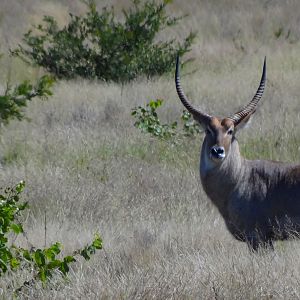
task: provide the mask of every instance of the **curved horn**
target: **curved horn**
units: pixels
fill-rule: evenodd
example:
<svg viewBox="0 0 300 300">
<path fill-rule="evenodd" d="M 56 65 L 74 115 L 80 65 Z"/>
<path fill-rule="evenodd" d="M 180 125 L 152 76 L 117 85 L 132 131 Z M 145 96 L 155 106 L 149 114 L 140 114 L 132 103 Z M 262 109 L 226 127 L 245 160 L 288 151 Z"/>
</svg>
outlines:
<svg viewBox="0 0 300 300">
<path fill-rule="evenodd" d="M 254 113 L 256 109 L 257 105 L 261 98 L 263 94 L 265 86 L 266 80 L 266 57 L 265 57 L 263 66 L 263 70 L 261 79 L 260 84 L 255 95 L 251 101 L 240 111 L 235 113 L 233 116 L 229 117 L 234 123 L 236 125 L 240 123 L 244 118 Z"/>
<path fill-rule="evenodd" d="M 211 116 L 207 114 L 203 113 L 192 106 L 187 98 L 184 93 L 180 83 L 179 66 L 180 65 L 179 60 L 179 55 L 177 55 L 176 62 L 175 81 L 177 93 L 182 103 L 188 111 L 192 114 L 195 119 L 202 123 L 207 123 L 211 118 Z"/>
</svg>

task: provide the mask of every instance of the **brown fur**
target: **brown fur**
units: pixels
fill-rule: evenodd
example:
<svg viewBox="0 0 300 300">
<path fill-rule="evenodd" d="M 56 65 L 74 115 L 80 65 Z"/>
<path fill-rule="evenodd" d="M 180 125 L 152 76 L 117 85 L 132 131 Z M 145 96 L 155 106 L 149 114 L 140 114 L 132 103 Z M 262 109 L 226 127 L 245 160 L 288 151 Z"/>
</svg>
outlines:
<svg viewBox="0 0 300 300">
<path fill-rule="evenodd" d="M 262 244 L 272 246 L 272 241 L 278 239 L 286 239 L 291 231 L 296 234 L 300 232 L 300 166 L 269 161 L 259 160 L 246 160 L 240 154 L 238 143 L 234 136 L 228 134 L 228 130 L 234 126 L 232 121 L 228 119 L 219 120 L 213 117 L 210 122 L 205 125 L 208 129 L 202 147 L 200 165 L 200 175 L 203 187 L 206 193 L 219 210 L 225 221 L 227 227 L 234 237 L 240 240 L 245 241 L 255 250 Z M 209 154 L 213 145 L 224 146 L 226 155 L 224 159 L 218 160 L 210 158 Z"/>
</svg>

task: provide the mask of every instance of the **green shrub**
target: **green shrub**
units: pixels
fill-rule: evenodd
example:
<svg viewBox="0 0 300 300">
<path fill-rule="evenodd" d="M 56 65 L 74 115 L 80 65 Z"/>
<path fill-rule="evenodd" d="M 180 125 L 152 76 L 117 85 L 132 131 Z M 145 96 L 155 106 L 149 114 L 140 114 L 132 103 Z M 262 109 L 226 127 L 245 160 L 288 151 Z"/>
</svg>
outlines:
<svg viewBox="0 0 300 300">
<path fill-rule="evenodd" d="M 155 101 L 151 101 L 147 104 L 145 108 L 140 106 L 132 110 L 132 115 L 137 119 L 133 126 L 139 128 L 143 132 L 151 133 L 153 135 L 162 138 L 170 138 L 176 134 L 177 122 L 173 122 L 172 124 L 161 124 L 157 114 L 156 109 L 162 105 L 163 101 L 164 100 L 158 99 Z"/>
<path fill-rule="evenodd" d="M 33 273 L 32 279 L 24 282 L 15 292 L 20 292 L 23 287 L 34 284 L 36 281 L 40 280 L 45 285 L 54 273 L 60 274 L 64 277 L 68 275 L 70 263 L 76 262 L 76 256 L 81 255 L 85 260 L 89 260 L 91 256 L 95 253 L 97 249 L 102 249 L 102 241 L 99 235 L 97 233 L 91 244 L 81 249 L 74 251 L 73 254 L 66 256 L 61 256 L 61 251 L 62 245 L 57 242 L 45 249 L 36 249 L 32 246 L 31 249 L 24 249 L 14 245 L 9 242 L 9 237 L 13 233 L 17 235 L 24 232 L 23 226 L 18 220 L 21 212 L 28 208 L 28 203 L 19 203 L 20 196 L 25 186 L 25 182 L 21 182 L 13 188 L 6 188 L 0 196 L 0 277 L 9 271 L 12 273 L 25 269 Z"/>
<path fill-rule="evenodd" d="M 178 122 L 176 120 L 170 124 L 161 124 L 156 110 L 163 105 L 163 99 L 156 99 L 158 100 L 153 100 L 147 103 L 145 107 L 140 106 L 133 108 L 131 114 L 136 120 L 134 124 L 135 127 L 140 129 L 143 133 L 149 133 L 152 135 L 163 139 L 178 138 L 182 136 L 193 136 L 201 132 L 201 127 L 197 122 L 193 120 L 191 114 L 187 111 L 183 111 L 181 118 L 182 126 L 181 130 L 178 126 Z"/>
<path fill-rule="evenodd" d="M 8 84 L 4 95 L 0 95 L 0 123 L 7 124 L 10 120 L 15 118 L 19 120 L 23 119 L 24 115 L 22 109 L 27 106 L 28 101 L 31 101 L 33 98 L 38 97 L 46 98 L 52 94 L 50 89 L 54 82 L 54 78 L 50 76 L 46 75 L 41 77 L 35 85 L 32 85 L 29 81 L 25 81 L 12 89 Z"/>
<path fill-rule="evenodd" d="M 140 75 L 150 77 L 163 74 L 172 70 L 177 52 L 180 56 L 187 52 L 195 36 L 192 31 L 185 39 L 181 45 L 173 40 L 167 41 L 155 41 L 156 35 L 164 29 L 175 25 L 183 17 L 171 17 L 166 15 L 166 6 L 172 1 L 166 0 L 158 5 L 155 1 L 146 0 L 143 4 L 138 0 L 133 0 L 132 8 L 127 11 L 123 10 L 124 22 L 116 20 L 113 7 L 103 9 L 101 13 L 97 11 L 94 1 L 89 1 L 87 14 L 80 16 L 75 16 L 71 14 L 69 23 L 61 29 L 54 18 L 50 16 L 44 16 L 44 25 L 37 25 L 34 33 L 31 29 L 24 36 L 23 41 L 25 45 L 21 45 L 11 53 L 26 61 L 43 67 L 60 78 L 73 78 L 77 76 L 85 78 L 96 78 L 107 81 L 124 82 L 134 79 Z"/>
</svg>

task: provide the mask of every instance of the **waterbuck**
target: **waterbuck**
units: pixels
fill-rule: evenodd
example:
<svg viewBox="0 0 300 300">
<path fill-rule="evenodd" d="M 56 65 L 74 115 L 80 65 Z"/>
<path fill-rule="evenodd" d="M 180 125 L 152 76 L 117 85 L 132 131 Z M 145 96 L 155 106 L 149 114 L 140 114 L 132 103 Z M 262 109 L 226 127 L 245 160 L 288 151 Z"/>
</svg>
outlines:
<svg viewBox="0 0 300 300">
<path fill-rule="evenodd" d="M 247 160 L 241 156 L 237 139 L 234 134 L 247 123 L 255 112 L 263 93 L 266 81 L 266 58 L 264 62 L 262 76 L 257 92 L 251 101 L 241 110 L 226 118 L 218 118 L 205 113 L 193 107 L 181 88 L 179 73 L 179 57 L 177 57 L 175 79 L 177 93 L 183 105 L 202 126 L 206 130 L 200 157 L 200 175 L 203 188 L 207 195 L 216 206 L 223 217 L 227 228 L 236 239 L 247 242 L 251 249 L 256 250 L 261 246 L 273 248 L 273 240 L 287 239 L 291 233 L 300 234 L 300 165 L 264 160 Z"/>
</svg>

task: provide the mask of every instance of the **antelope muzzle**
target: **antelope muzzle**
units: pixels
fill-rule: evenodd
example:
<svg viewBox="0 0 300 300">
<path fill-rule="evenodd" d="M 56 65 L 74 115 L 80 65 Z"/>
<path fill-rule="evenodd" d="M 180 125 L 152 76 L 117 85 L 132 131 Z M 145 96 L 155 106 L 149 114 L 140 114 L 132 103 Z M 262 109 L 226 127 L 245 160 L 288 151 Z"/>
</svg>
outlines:
<svg viewBox="0 0 300 300">
<path fill-rule="evenodd" d="M 220 161 L 224 159 L 225 157 L 225 150 L 223 146 L 214 146 L 211 148 L 210 155 L 211 159 Z"/>
</svg>

